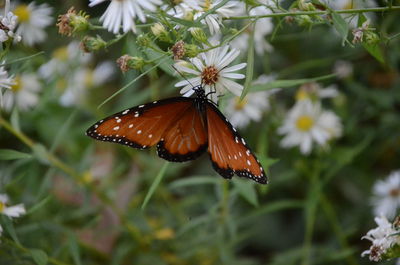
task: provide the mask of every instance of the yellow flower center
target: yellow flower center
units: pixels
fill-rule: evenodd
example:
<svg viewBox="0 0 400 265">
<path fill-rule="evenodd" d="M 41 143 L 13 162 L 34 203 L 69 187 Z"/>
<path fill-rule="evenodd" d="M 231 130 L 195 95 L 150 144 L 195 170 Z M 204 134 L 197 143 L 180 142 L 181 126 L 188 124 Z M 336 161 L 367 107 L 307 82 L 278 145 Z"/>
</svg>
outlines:
<svg viewBox="0 0 400 265">
<path fill-rule="evenodd" d="M 309 131 L 311 127 L 312 128 L 314 124 L 314 121 L 310 116 L 305 115 L 301 116 L 297 119 L 296 124 L 297 128 L 302 131 Z"/>
<path fill-rule="evenodd" d="M 84 81 L 85 87 L 92 87 L 94 82 L 93 83 L 94 77 L 94 75 L 93 70 L 89 69 L 88 69 L 85 75 L 85 77 Z"/>
<path fill-rule="evenodd" d="M 248 102 L 247 98 L 245 98 L 242 100 L 240 100 L 240 97 L 236 97 L 235 99 L 235 103 L 234 108 L 237 110 L 241 110 L 246 106 Z"/>
<path fill-rule="evenodd" d="M 56 49 L 53 53 L 53 57 L 61 61 L 67 61 L 68 59 L 68 51 L 67 47 L 63 47 Z"/>
<path fill-rule="evenodd" d="M 217 68 L 214 67 L 216 66 L 209 66 L 205 68 L 204 69 L 201 75 L 202 80 L 203 84 L 208 85 L 214 85 L 218 80 L 219 76 L 219 72 Z"/>
<path fill-rule="evenodd" d="M 11 86 L 11 90 L 15 93 L 18 93 L 22 88 L 22 83 L 21 79 L 19 75 L 17 75 L 14 80 L 15 84 Z"/>
<path fill-rule="evenodd" d="M 211 7 L 212 3 L 212 0 L 205 0 L 204 3 L 203 9 L 204 11 L 208 11 Z"/>
<path fill-rule="evenodd" d="M 22 23 L 25 22 L 29 21 L 31 14 L 31 12 L 27 5 L 23 4 L 20 4 L 22 5 L 19 5 L 15 8 L 14 13 L 18 18 L 18 21 Z"/>
<path fill-rule="evenodd" d="M 295 97 L 297 101 L 304 100 L 309 98 L 309 94 L 303 89 L 299 89 L 296 93 Z"/>
<path fill-rule="evenodd" d="M 6 207 L 5 205 L 6 204 L 0 201 L 0 213 L 4 211 Z"/>
</svg>

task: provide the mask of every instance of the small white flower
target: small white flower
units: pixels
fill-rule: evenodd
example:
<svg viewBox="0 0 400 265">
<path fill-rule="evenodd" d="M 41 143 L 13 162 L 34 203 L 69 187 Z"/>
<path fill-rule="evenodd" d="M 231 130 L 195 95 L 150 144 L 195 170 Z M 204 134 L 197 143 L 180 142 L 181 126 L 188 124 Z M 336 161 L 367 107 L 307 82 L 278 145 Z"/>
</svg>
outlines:
<svg viewBox="0 0 400 265">
<path fill-rule="evenodd" d="M 222 25 L 222 18 L 226 18 L 238 14 L 243 7 L 243 3 L 238 1 L 229 1 L 224 5 L 218 8 L 215 13 L 209 14 L 203 19 L 202 18 L 201 23 L 206 24 L 209 28 L 210 34 L 213 35 L 220 33 L 220 28 Z M 196 19 L 200 17 L 206 12 L 218 5 L 222 0 L 211 1 L 209 0 L 203 0 L 199 1 L 201 9 L 196 12 L 193 19 Z"/>
<path fill-rule="evenodd" d="M 321 146 L 325 146 L 330 139 L 338 137 L 341 135 L 342 127 L 339 118 L 332 112 L 322 110 L 319 102 L 314 103 L 310 100 L 302 100 L 297 102 L 293 108 L 289 112 L 282 126 L 278 130 L 279 134 L 285 135 L 281 142 L 281 146 L 285 148 L 291 148 L 289 147 L 299 146 L 302 154 L 308 154 L 312 151 L 313 142 Z"/>
<path fill-rule="evenodd" d="M 272 32 L 273 28 L 272 18 L 260 18 L 255 22 L 254 29 L 254 45 L 255 50 L 258 55 L 263 55 L 266 51 L 269 52 L 273 50 L 272 46 L 265 40 L 266 36 Z M 232 46 L 239 49 L 243 51 L 247 50 L 249 47 L 248 43 L 249 39 L 251 33 L 249 31 L 245 31 L 237 37 L 232 41 Z M 261 5 L 251 9 L 248 14 L 252 16 L 270 14 L 273 12 L 265 6 Z"/>
<path fill-rule="evenodd" d="M 189 20 L 193 20 L 194 14 L 194 12 L 197 12 L 202 10 L 201 6 L 200 6 L 198 1 L 194 0 L 184 0 L 179 3 L 173 6 L 173 8 L 170 8 L 170 5 L 165 5 L 161 8 L 165 11 L 166 9 L 168 14 L 177 18 L 179 18 Z"/>
<path fill-rule="evenodd" d="M 33 107 L 38 103 L 39 99 L 38 93 L 39 93 L 42 87 L 36 75 L 34 74 L 22 74 L 16 76 L 14 80 L 15 84 L 11 86 L 11 89 L 6 91 L 3 96 L 4 102 L 3 108 L 7 111 L 11 111 L 14 105 L 23 111 L 26 111 Z"/>
<path fill-rule="evenodd" d="M 245 75 L 236 73 L 232 73 L 245 67 L 247 63 L 242 63 L 228 67 L 229 64 L 241 53 L 235 49 L 230 49 L 230 45 L 225 45 L 200 54 L 195 58 L 189 59 L 195 68 L 190 68 L 180 63 L 174 64 L 178 71 L 191 74 L 196 76 L 187 80 L 183 80 L 175 84 L 176 87 L 182 87 L 181 92 L 186 97 L 190 96 L 194 93 L 193 86 L 197 86 L 202 85 L 206 92 L 206 94 L 212 92 L 211 98 L 214 102 L 218 102 L 218 96 L 224 94 L 226 88 L 227 89 L 237 96 L 240 96 L 243 89 L 243 86 L 231 80 L 232 79 L 243 79 Z M 212 42 L 213 46 L 218 43 Z"/>
<path fill-rule="evenodd" d="M 115 72 L 115 68 L 113 63 L 107 61 L 100 64 L 94 69 L 84 66 L 77 68 L 72 74 L 70 78 L 68 78 L 65 90 L 64 91 L 60 98 L 60 104 L 64 106 L 68 106 L 77 105 L 84 102 L 86 98 L 86 93 L 88 89 L 100 86 L 101 85 L 110 79 Z"/>
<path fill-rule="evenodd" d="M 34 44 L 42 42 L 46 39 L 47 35 L 44 28 L 52 24 L 53 20 L 51 16 L 52 8 L 46 4 L 36 5 L 35 2 L 32 2 L 27 5 L 25 4 L 18 4 L 13 11 L 18 18 L 18 26 L 16 34 L 21 35 L 23 43 L 29 46 L 33 46 Z"/>
<path fill-rule="evenodd" d="M 0 107 L 2 107 L 3 103 L 3 99 L 2 95 L 3 89 L 11 89 L 12 86 L 15 85 L 15 82 L 13 78 L 8 76 L 8 72 L 5 70 L 3 66 L 0 66 Z M 3 60 L 2 64 L 6 63 Z"/>
<path fill-rule="evenodd" d="M 333 71 L 338 77 L 339 78 L 344 79 L 352 75 L 353 73 L 353 66 L 351 63 L 351 62 L 343 60 L 337 60 L 334 65 Z"/>
<path fill-rule="evenodd" d="M 383 216 L 378 216 L 380 217 L 375 217 L 375 221 L 379 227 L 369 230 L 366 235 L 361 238 L 366 239 L 371 241 L 372 245 L 369 250 L 362 252 L 361 256 L 369 255 L 369 259 L 376 262 L 381 260 L 381 256 L 386 253 L 388 249 L 389 249 L 394 245 L 400 243 L 400 237 L 396 233 L 400 232 L 395 230 L 392 224 Z"/>
<path fill-rule="evenodd" d="M 157 6 L 162 4 L 162 0 L 111 0 L 110 4 L 103 15 L 99 18 L 103 23 L 103 27 L 107 29 L 107 30 L 116 34 L 120 31 L 121 23 L 123 32 L 128 32 L 129 30 L 136 31 L 134 19 L 138 17 L 140 21 L 144 23 L 146 20 L 143 10 L 144 9 L 154 12 L 157 8 Z M 90 0 L 89 6 L 92 7 L 106 1 L 107 0 Z"/>
<path fill-rule="evenodd" d="M 373 197 L 372 202 L 374 206 L 374 213 L 377 215 L 382 215 L 387 217 L 391 219 L 395 217 L 400 206 L 400 170 L 392 172 L 385 180 L 379 180 L 374 184 L 373 191 Z"/>
<path fill-rule="evenodd" d="M 296 100 L 308 100 L 328 98 L 333 98 L 339 95 L 339 92 L 336 85 L 331 85 L 325 88 L 322 88 L 318 83 L 314 82 L 309 82 L 311 83 L 306 83 L 302 85 L 301 85 L 296 94 Z"/>
<path fill-rule="evenodd" d="M 23 204 L 19 204 L 14 206 L 7 206 L 7 204 L 9 200 L 8 196 L 4 194 L 0 194 L 0 213 L 1 213 L 9 217 L 10 218 L 20 217 L 22 215 L 26 213 L 25 209 Z"/>
<path fill-rule="evenodd" d="M 1 237 L 3 230 L 2 226 L 0 224 L 0 237 Z"/>
<path fill-rule="evenodd" d="M 14 33 L 14 30 L 17 24 L 18 19 L 16 15 L 15 14 L 11 12 L 7 12 L 8 7 L 6 7 L 5 10 L 6 13 L 5 16 L 0 16 L 0 42 L 4 42 L 8 40 L 9 38 L 13 38 L 17 41 L 21 41 L 21 37 L 17 34 Z"/>
<path fill-rule="evenodd" d="M 82 65 L 88 64 L 92 58 L 92 54 L 88 53 L 83 53 L 79 48 L 79 42 L 73 41 L 66 46 L 60 47 L 53 52 L 52 59 L 50 60 L 39 68 L 38 72 L 41 77 L 49 81 L 56 80 L 61 77 L 65 77 L 71 69 L 73 69 Z"/>
<path fill-rule="evenodd" d="M 269 101 L 269 97 L 281 89 L 277 88 L 266 91 L 262 91 L 258 92 L 248 93 L 244 99 L 240 101 L 240 97 L 234 97 L 230 99 L 225 109 L 227 117 L 233 126 L 239 128 L 243 128 L 247 126 L 251 120 L 256 121 L 260 121 L 262 117 L 263 112 L 268 111 L 270 107 Z M 272 81 L 275 77 L 263 75 L 253 82 L 253 84 L 264 84 Z"/>
</svg>

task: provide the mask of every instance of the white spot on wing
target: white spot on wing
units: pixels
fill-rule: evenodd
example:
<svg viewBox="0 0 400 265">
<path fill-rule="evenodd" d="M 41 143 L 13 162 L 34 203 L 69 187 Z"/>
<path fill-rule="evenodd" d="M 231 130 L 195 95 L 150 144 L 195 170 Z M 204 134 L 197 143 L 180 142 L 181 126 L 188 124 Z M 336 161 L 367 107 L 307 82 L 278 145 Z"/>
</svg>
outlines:
<svg viewBox="0 0 400 265">
<path fill-rule="evenodd" d="M 251 163 L 249 160 L 248 161 L 247 159 L 247 163 L 250 167 Z"/>
<path fill-rule="evenodd" d="M 142 132 L 143 131 L 139 130 L 138 129 L 137 134 L 141 134 Z"/>
<path fill-rule="evenodd" d="M 245 144 L 246 146 L 246 143 L 244 139 L 245 138 L 241 138 L 241 140 L 244 146 Z"/>
<path fill-rule="evenodd" d="M 116 126 L 112 129 L 116 131 L 119 130 L 120 127 L 118 126 Z"/>
<path fill-rule="evenodd" d="M 154 135 L 150 134 L 148 136 L 149 138 L 153 138 L 151 137 Z"/>
<path fill-rule="evenodd" d="M 138 108 L 143 108 L 144 106 L 145 105 L 142 105 L 138 106 Z"/>
<path fill-rule="evenodd" d="M 130 128 L 134 127 L 133 126 L 133 124 L 131 124 L 127 127 Z"/>
<path fill-rule="evenodd" d="M 129 109 L 128 109 L 124 111 L 123 110 L 122 114 L 125 115 L 129 112 Z"/>
<path fill-rule="evenodd" d="M 134 118 L 135 117 L 139 117 L 139 112 L 135 112 Z"/>
<path fill-rule="evenodd" d="M 119 123 L 121 122 L 121 119 L 117 119 L 116 122 Z"/>
</svg>

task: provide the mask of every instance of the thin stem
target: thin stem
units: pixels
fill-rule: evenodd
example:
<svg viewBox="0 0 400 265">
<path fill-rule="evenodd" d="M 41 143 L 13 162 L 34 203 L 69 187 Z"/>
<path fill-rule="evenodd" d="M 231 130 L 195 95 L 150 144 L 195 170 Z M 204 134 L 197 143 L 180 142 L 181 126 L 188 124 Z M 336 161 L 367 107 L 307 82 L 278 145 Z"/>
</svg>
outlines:
<svg viewBox="0 0 400 265">
<path fill-rule="evenodd" d="M 225 18 L 222 19 L 224 20 L 236 20 L 251 19 L 255 19 L 271 17 L 297 16 L 304 15 L 322 15 L 331 13 L 333 11 L 327 10 L 323 11 L 297 11 L 287 12 L 268 14 L 264 15 L 252 16 L 237 16 Z M 357 9 L 335 10 L 334 13 L 343 14 L 363 13 L 368 12 L 386 12 L 391 11 L 400 10 L 400 6 L 394 6 L 390 7 L 385 7 L 367 8 Z"/>
</svg>

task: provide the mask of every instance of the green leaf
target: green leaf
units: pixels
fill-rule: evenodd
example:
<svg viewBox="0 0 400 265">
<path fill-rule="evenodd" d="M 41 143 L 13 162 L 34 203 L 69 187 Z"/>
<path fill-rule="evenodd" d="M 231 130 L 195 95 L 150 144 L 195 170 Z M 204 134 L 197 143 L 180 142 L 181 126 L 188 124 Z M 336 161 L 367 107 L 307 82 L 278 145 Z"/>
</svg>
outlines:
<svg viewBox="0 0 400 265">
<path fill-rule="evenodd" d="M 240 97 L 240 100 L 243 100 L 250 88 L 252 82 L 254 69 L 254 26 L 253 24 L 253 29 L 251 30 L 252 34 L 250 36 L 248 43 L 248 51 L 247 56 L 246 75 L 246 79 L 244 84 L 244 88 Z"/>
<path fill-rule="evenodd" d="M 79 245 L 78 245 L 76 236 L 72 233 L 69 233 L 68 240 L 68 244 L 71 255 L 75 264 L 78 265 L 82 265 L 82 262 L 80 256 Z"/>
<path fill-rule="evenodd" d="M 322 76 L 313 78 L 298 79 L 286 80 L 276 80 L 267 84 L 254 85 L 251 87 L 251 91 L 259 91 L 268 90 L 274 88 L 284 88 L 298 86 L 304 84 L 304 83 L 313 82 L 330 79 L 336 77 L 336 74 L 330 74 Z"/>
<path fill-rule="evenodd" d="M 35 144 L 32 148 L 34 154 L 37 159 L 44 164 L 45 164 L 47 165 L 51 163 L 48 161 L 47 154 L 47 150 L 45 146 L 41 144 Z"/>
<path fill-rule="evenodd" d="M 334 12 L 331 13 L 331 14 L 333 22 L 335 28 L 338 32 L 342 38 L 342 44 L 343 46 L 347 38 L 349 28 L 348 24 L 342 17 L 342 16 Z"/>
<path fill-rule="evenodd" d="M 0 149 L 0 160 L 10 160 L 23 159 L 27 159 L 32 158 L 32 155 L 27 153 L 25 153 L 10 149 Z"/>
<path fill-rule="evenodd" d="M 148 193 L 146 195 L 141 207 L 142 210 L 144 210 L 146 206 L 153 194 L 156 189 L 164 176 L 167 168 L 169 164 L 169 162 L 165 162 L 165 163 L 154 180 L 152 184 L 149 189 Z"/>
<path fill-rule="evenodd" d="M 30 252 L 30 254 L 32 258 L 35 262 L 36 264 L 41 265 L 46 265 L 48 262 L 48 257 L 46 253 L 42 250 L 38 249 L 31 249 Z"/>
<path fill-rule="evenodd" d="M 15 242 L 19 245 L 21 245 L 21 244 L 18 238 L 12 222 L 11 219 L 8 218 L 4 216 L 5 217 L 1 218 L 2 222 L 1 223 L 4 227 L 4 228 L 9 234 L 14 242 Z"/>
<path fill-rule="evenodd" d="M 245 179 L 233 178 L 233 183 L 236 189 L 241 196 L 251 204 L 256 207 L 258 206 L 258 202 L 257 195 L 255 188 L 255 183 Z"/>
<path fill-rule="evenodd" d="M 31 207 L 27 213 L 28 214 L 30 214 L 38 210 L 44 206 L 46 204 L 47 204 L 52 197 L 52 195 L 48 195 L 47 197 L 42 200 L 39 203 L 35 204 L 32 208 Z"/>
<path fill-rule="evenodd" d="M 188 186 L 194 186 L 208 184 L 218 184 L 219 182 L 219 178 L 215 177 L 207 176 L 196 176 L 198 177 L 193 177 L 181 179 L 177 180 L 173 182 L 169 185 L 169 188 L 174 189 L 175 189 Z"/>
<path fill-rule="evenodd" d="M 383 63 L 385 63 L 384 59 L 383 54 L 379 45 L 380 44 L 370 44 L 363 42 L 362 44 L 365 49 L 376 59 L 380 62 Z"/>
</svg>

